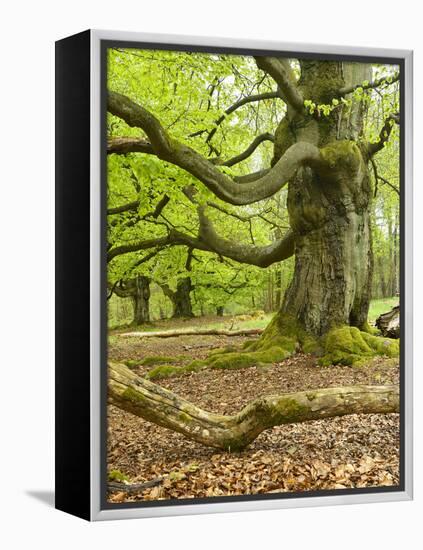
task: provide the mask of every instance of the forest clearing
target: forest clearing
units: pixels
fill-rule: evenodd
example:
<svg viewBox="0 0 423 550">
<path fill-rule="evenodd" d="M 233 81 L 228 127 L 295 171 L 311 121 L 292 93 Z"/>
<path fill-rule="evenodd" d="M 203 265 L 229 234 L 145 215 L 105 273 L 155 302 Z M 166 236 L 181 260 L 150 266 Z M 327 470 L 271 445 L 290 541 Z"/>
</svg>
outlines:
<svg viewBox="0 0 423 550">
<path fill-rule="evenodd" d="M 155 50 L 108 49 L 107 183 L 108 428 L 107 433 L 108 502 L 115 503 L 312 491 L 397 487 L 400 483 L 400 133 L 399 67 L 381 63 Z"/>
</svg>

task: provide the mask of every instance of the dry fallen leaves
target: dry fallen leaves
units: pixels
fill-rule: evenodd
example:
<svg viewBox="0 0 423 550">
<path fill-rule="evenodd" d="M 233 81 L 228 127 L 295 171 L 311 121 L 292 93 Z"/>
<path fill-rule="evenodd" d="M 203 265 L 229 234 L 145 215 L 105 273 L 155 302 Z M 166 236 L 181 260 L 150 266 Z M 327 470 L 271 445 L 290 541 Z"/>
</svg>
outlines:
<svg viewBox="0 0 423 550">
<path fill-rule="evenodd" d="M 186 439 L 181 435 L 157 426 L 111 406 L 109 410 L 108 449 L 108 468 L 117 469 L 128 475 L 132 483 L 139 483 L 163 476 L 163 484 L 137 493 L 114 492 L 109 495 L 110 502 L 222 496 L 249 494 L 397 485 L 399 481 L 399 415 L 355 415 L 276 427 L 261 434 L 248 449 L 241 453 L 218 452 Z M 174 378 L 159 380 L 160 384 L 207 409 L 222 414 L 231 414 L 241 409 L 248 401 L 262 395 L 341 385 L 398 383 L 398 367 L 391 361 L 377 359 L 369 366 L 357 368 L 339 366 L 327 368 L 317 366 L 314 357 L 298 354 L 282 363 L 266 369 L 252 368 L 241 370 L 207 370 Z M 163 353 L 162 342 L 155 342 L 153 338 L 148 341 L 148 349 L 140 350 L 134 342 L 129 343 L 132 354 L 136 348 L 139 357 L 155 354 Z M 200 356 L 205 350 L 197 351 L 190 340 L 181 337 L 171 344 L 173 354 L 184 353 L 183 346 L 190 345 L 191 358 Z M 209 347 L 224 347 L 228 339 L 222 337 L 209 337 Z M 111 349 L 116 358 L 129 353 L 120 339 L 118 349 Z"/>
</svg>

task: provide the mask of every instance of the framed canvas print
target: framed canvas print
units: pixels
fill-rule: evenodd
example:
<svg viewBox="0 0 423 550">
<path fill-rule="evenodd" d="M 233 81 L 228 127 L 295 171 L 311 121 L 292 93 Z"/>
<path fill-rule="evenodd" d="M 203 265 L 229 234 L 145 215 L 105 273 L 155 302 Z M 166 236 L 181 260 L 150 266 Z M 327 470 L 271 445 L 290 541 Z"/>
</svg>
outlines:
<svg viewBox="0 0 423 550">
<path fill-rule="evenodd" d="M 412 52 L 405 51 L 90 30 L 56 42 L 56 507 L 89 520 L 264 509 L 411 499 L 412 488 Z"/>
</svg>

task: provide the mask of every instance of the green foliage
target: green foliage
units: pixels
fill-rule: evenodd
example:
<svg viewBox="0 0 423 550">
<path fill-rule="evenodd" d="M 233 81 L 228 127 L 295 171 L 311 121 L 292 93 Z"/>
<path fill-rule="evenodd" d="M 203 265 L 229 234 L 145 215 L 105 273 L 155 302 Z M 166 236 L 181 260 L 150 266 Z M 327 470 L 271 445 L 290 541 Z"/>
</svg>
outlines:
<svg viewBox="0 0 423 550">
<path fill-rule="evenodd" d="M 287 110 L 282 100 L 248 104 L 227 116 L 224 111 L 242 97 L 275 90 L 275 82 L 256 67 L 253 57 L 231 55 L 113 48 L 108 51 L 108 87 L 141 103 L 155 115 L 174 139 L 193 148 L 207 158 L 214 159 L 222 172 L 235 176 L 240 176 L 270 165 L 274 146 L 266 141 L 245 161 L 230 167 L 221 165 L 221 161 L 239 154 L 261 133 L 274 132 Z M 194 185 L 199 203 L 214 202 L 206 211 L 222 238 L 253 245 L 269 244 L 279 238 L 290 225 L 286 207 L 287 191 L 283 190 L 267 200 L 246 206 L 234 207 L 219 200 L 195 178 L 179 168 L 152 155 L 131 153 L 126 155 L 109 155 L 107 159 L 107 206 L 113 208 L 139 200 L 137 209 L 108 216 L 108 241 L 112 247 L 135 241 L 165 237 L 174 229 L 196 238 L 199 230 L 197 208 L 182 191 L 188 185 Z M 165 283 L 174 291 L 180 278 L 190 276 L 193 287 L 191 298 L 195 315 L 215 314 L 217 308 L 224 308 L 225 314 L 245 313 L 259 308 L 273 311 L 279 308 L 283 294 L 292 277 L 294 258 L 264 270 L 253 266 L 241 265 L 212 253 L 195 249 L 191 264 L 187 267 L 187 247 L 158 247 L 118 256 L 109 264 L 108 275 L 109 284 L 138 275 L 148 275 L 152 280 L 150 306 L 152 320 L 170 317 L 172 310 L 171 302 L 162 292 L 160 284 Z M 375 197 L 372 206 L 372 229 L 375 260 L 373 292 L 374 297 L 394 296 L 399 287 L 399 200 L 395 188 L 399 187 L 399 130 L 394 124 L 390 139 L 376 158 L 378 172 L 391 186 L 372 176 Z M 304 104 L 310 116 L 325 123 L 342 112 L 349 113 L 356 102 L 360 102 L 367 111 L 362 139 L 376 143 L 385 118 L 399 109 L 399 85 L 382 86 L 376 92 L 370 88 L 366 79 L 347 97 L 318 95 L 320 101 L 304 96 Z M 306 335 L 291 332 L 286 325 L 273 340 L 275 347 L 289 354 L 297 346 L 304 350 L 313 350 L 317 344 Z M 112 297 L 109 302 L 109 326 L 123 325 L 132 319 L 131 299 Z M 108 114 L 107 129 L 109 137 L 124 136 L 146 137 L 140 129 L 130 127 L 118 117 Z M 372 81 L 385 74 L 394 75 L 398 67 L 374 64 Z M 349 157 L 342 149 L 343 157 L 353 161 L 358 157 L 359 148 L 352 142 L 345 141 L 343 146 L 351 148 Z M 151 215 L 165 194 L 171 199 L 158 217 Z M 337 149 L 328 147 L 323 153 L 333 165 L 338 161 Z M 253 341 L 244 348 L 247 353 L 263 352 Z M 175 360 L 167 357 L 150 365 L 171 364 Z M 299 77 L 299 63 L 291 62 L 292 70 Z M 214 134 L 209 142 L 206 138 L 213 129 Z M 215 324 L 220 327 L 225 318 Z M 223 115 L 223 123 L 216 123 Z"/>
<path fill-rule="evenodd" d="M 127 476 L 119 470 L 113 470 L 108 473 L 108 480 L 110 481 L 125 482 L 129 482 L 129 477 Z"/>
</svg>

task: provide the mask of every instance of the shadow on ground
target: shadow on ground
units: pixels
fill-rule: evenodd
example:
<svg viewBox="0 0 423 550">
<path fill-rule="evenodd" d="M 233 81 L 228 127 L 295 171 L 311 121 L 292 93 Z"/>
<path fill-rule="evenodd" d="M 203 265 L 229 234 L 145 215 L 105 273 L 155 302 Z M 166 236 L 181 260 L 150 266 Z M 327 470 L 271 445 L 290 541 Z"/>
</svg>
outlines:
<svg viewBox="0 0 423 550">
<path fill-rule="evenodd" d="M 49 490 L 29 490 L 25 492 L 29 496 L 37 500 L 50 507 L 54 507 L 55 503 L 55 493 L 53 490 L 47 491 Z"/>
</svg>

